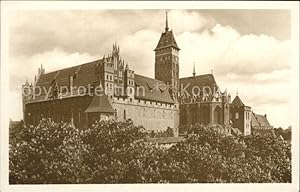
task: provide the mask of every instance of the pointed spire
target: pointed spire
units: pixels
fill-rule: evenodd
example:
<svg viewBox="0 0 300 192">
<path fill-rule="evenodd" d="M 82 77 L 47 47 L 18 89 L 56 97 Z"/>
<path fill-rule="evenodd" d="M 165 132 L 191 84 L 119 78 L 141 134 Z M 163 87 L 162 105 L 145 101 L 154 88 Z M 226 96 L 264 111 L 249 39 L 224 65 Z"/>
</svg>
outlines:
<svg viewBox="0 0 300 192">
<path fill-rule="evenodd" d="M 193 70 L 193 76 L 194 78 L 196 74 L 195 69 L 195 63 L 194 61 Z"/>
<path fill-rule="evenodd" d="M 166 22 L 165 31 L 166 33 L 169 29 L 168 24 L 168 12 L 166 10 Z"/>
</svg>

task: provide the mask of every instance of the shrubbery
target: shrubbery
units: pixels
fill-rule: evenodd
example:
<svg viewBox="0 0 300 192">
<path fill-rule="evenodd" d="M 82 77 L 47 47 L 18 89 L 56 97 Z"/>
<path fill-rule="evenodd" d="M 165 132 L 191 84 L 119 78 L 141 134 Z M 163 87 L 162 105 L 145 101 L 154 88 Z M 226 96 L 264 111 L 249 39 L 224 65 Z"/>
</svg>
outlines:
<svg viewBox="0 0 300 192">
<path fill-rule="evenodd" d="M 219 127 L 196 125 L 190 127 L 193 133 L 184 141 L 176 144 L 169 148 L 165 148 L 145 142 L 149 136 L 142 127 L 135 126 L 132 121 L 123 122 L 111 121 L 96 122 L 93 127 L 83 130 L 77 129 L 66 123 L 54 123 L 49 120 L 42 120 L 37 127 L 29 126 L 19 126 L 17 131 L 12 131 L 10 137 L 10 183 L 163 183 L 174 182 L 178 183 L 197 182 L 205 183 L 210 182 L 291 182 L 291 159 L 290 146 L 277 137 L 261 136 L 234 137 L 225 135 L 218 131 Z"/>
</svg>

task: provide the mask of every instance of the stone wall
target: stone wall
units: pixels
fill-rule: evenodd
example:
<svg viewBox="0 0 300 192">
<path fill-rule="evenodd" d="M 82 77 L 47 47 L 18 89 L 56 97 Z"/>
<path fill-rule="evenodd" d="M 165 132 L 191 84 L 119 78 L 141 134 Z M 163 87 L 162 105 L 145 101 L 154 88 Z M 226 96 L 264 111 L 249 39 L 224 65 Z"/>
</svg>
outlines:
<svg viewBox="0 0 300 192">
<path fill-rule="evenodd" d="M 116 112 L 116 118 L 121 121 L 128 119 L 132 119 L 136 125 L 142 125 L 146 130 L 151 131 L 153 130 L 158 131 L 165 131 L 168 127 L 173 128 L 176 133 L 178 129 L 179 110 L 178 105 L 162 103 L 160 102 L 140 100 L 134 99 L 130 99 L 120 97 L 118 98 L 113 98 L 112 105 Z"/>
</svg>

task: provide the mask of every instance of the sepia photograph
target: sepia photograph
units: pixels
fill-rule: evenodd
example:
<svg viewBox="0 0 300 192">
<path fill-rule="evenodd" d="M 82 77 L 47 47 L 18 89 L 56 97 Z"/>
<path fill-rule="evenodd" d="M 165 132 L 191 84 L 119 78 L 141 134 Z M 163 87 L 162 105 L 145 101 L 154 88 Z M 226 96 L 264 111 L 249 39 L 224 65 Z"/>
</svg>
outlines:
<svg viewBox="0 0 300 192">
<path fill-rule="evenodd" d="M 202 184 L 217 185 L 215 191 L 220 191 L 225 183 L 233 189 L 236 184 L 250 184 L 244 185 L 268 184 L 278 190 L 299 191 L 299 51 L 299 22 L 299 3 L 287 3 L 263 4 L 247 8 L 247 2 L 242 3 L 241 9 L 234 4 L 226 4 L 222 7 L 211 4 L 188 3 L 184 5 L 178 2 L 169 7 L 167 2 L 160 7 L 158 3 L 131 4 L 121 3 L 114 8 L 115 3 L 96 2 L 82 5 L 78 2 L 69 7 L 64 4 L 50 2 L 26 4 L 16 3 L 1 5 L 1 43 L 1 189 L 11 191 L 13 186 L 18 191 L 33 189 L 45 186 L 59 186 L 62 191 L 69 186 L 92 187 L 97 184 L 99 190 L 122 190 L 122 184 L 143 188 L 152 184 L 151 190 L 163 191 L 159 184 L 186 184 L 178 187 L 171 185 L 173 191 L 188 189 L 193 185 L 192 191 L 200 191 Z"/>
</svg>

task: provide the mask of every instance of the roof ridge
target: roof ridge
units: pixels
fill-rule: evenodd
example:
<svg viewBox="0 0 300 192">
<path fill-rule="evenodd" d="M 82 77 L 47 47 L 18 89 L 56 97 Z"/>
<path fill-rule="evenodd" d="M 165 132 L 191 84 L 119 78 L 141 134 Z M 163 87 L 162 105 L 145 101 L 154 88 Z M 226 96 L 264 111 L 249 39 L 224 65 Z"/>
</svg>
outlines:
<svg viewBox="0 0 300 192">
<path fill-rule="evenodd" d="M 52 71 L 51 71 L 47 73 L 42 74 L 42 75 L 46 75 L 52 73 L 59 72 L 60 71 L 69 69 L 83 66 L 84 65 L 91 64 L 98 61 L 102 61 L 104 59 L 99 59 L 97 60 L 96 60 L 89 62 L 73 66 L 60 69 Z"/>
<path fill-rule="evenodd" d="M 135 74 L 135 76 L 139 76 L 142 77 L 153 80 L 161 82 L 165 83 L 163 81 L 153 78 L 142 75 L 138 74 Z"/>
<path fill-rule="evenodd" d="M 179 78 L 180 79 L 194 78 L 206 76 L 213 76 L 214 78 L 214 75 L 209 73 L 208 74 L 204 74 L 192 76 Z"/>
</svg>

